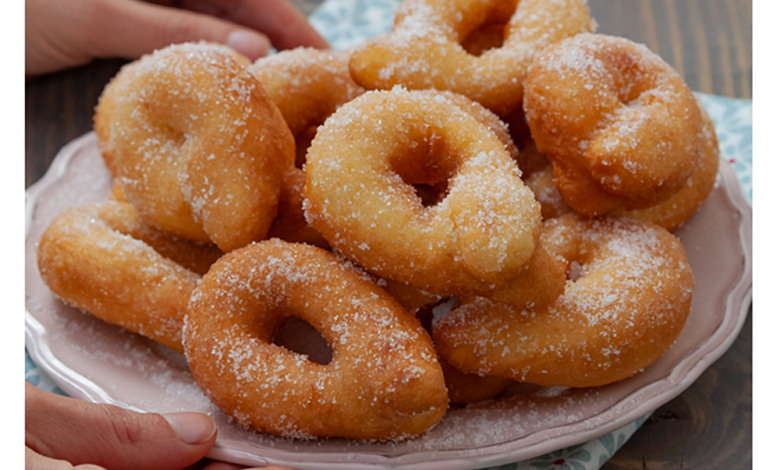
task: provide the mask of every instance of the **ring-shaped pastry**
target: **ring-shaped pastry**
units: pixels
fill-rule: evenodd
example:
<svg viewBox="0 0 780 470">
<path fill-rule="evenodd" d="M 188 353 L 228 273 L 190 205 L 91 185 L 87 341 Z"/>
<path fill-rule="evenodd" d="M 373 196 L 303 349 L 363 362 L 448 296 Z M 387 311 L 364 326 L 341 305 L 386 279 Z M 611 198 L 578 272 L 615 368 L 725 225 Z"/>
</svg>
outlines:
<svg viewBox="0 0 780 470">
<path fill-rule="evenodd" d="M 203 242 L 212 241 L 226 252 L 265 237 L 276 213 L 282 178 L 294 164 L 294 141 L 279 111 L 247 68 L 225 47 L 202 43 L 169 46 L 139 60 L 115 101 L 111 134 L 114 167 L 128 199 L 151 224 L 182 237 Z"/>
<path fill-rule="evenodd" d="M 448 90 L 468 97 L 500 115 L 504 115 L 521 106 L 523 97 L 523 79 L 534 55 L 548 45 L 575 34 L 592 31 L 595 26 L 584 0 L 563 0 L 552 2 L 545 0 L 500 1 L 496 0 L 404 0 L 397 10 L 392 31 L 356 48 L 350 59 L 350 70 L 356 82 L 368 89 L 390 89 L 397 84 L 412 89 L 429 89 Z M 461 45 L 471 33 L 482 25 L 491 23 L 506 24 L 503 46 L 482 52 L 479 56 L 472 55 Z"/>
<path fill-rule="evenodd" d="M 668 199 L 648 208 L 631 210 L 617 209 L 608 214 L 622 216 L 645 221 L 659 225 L 670 231 L 676 230 L 693 215 L 710 194 L 717 178 L 720 156 L 719 146 L 714 126 L 705 109 L 700 105 L 702 116 L 702 129 L 703 141 L 701 162 L 682 188 Z M 542 208 L 542 219 L 554 218 L 567 213 L 575 212 L 565 201 L 554 184 L 554 176 L 552 166 L 545 160 L 543 165 L 537 165 L 529 171 L 522 167 L 524 182 L 534 193 Z M 530 146 L 535 147 L 531 141 Z"/>
<path fill-rule="evenodd" d="M 658 56 L 645 47 L 622 38 L 591 34 L 581 34 L 552 45 L 536 56 L 526 78 L 524 108 L 530 129 L 539 150 L 546 154 L 553 166 L 556 186 L 569 205 L 586 216 L 598 216 L 619 208 L 638 209 L 649 207 L 667 199 L 680 190 L 699 164 L 701 157 L 701 114 L 694 96 L 678 73 Z"/>
<path fill-rule="evenodd" d="M 442 373 L 430 338 L 416 318 L 353 266 L 318 248 L 271 239 L 234 251 L 220 259 L 205 276 L 195 292 L 187 314 L 185 332 L 185 352 L 193 375 L 205 394 L 218 406 L 244 426 L 274 434 L 304 438 L 315 436 L 337 436 L 358 439 L 396 440 L 420 434 L 438 422 L 447 409 L 447 394 Z M 272 343 L 275 332 L 289 316 L 303 319 L 320 332 L 332 348 L 332 361 L 324 365 L 310 361 L 304 356 Z"/>
<path fill-rule="evenodd" d="M 378 276 L 409 284 L 439 295 L 459 294 L 465 290 L 488 290 L 513 278 L 531 256 L 540 230 L 540 209 L 531 192 L 522 183 L 516 164 L 494 133 L 442 94 L 408 91 L 398 88 L 391 91 L 370 92 L 343 106 L 321 127 L 308 153 L 306 175 L 307 219 L 339 252 Z M 433 187 L 446 183 L 445 196 L 438 203 L 425 207 L 412 185 L 425 184 Z"/>
<path fill-rule="evenodd" d="M 118 325 L 159 342 L 179 352 L 183 352 L 181 338 L 184 316 L 192 293 L 201 277 L 222 253 L 214 246 L 183 240 L 146 224 L 131 204 L 111 201 L 71 209 L 58 215 L 44 232 L 38 245 L 37 260 L 42 279 L 52 292 L 66 303 L 87 312 L 111 324 Z"/>
<path fill-rule="evenodd" d="M 662 227 L 626 218 L 587 219 L 576 214 L 569 214 L 545 222 L 542 236 L 546 247 L 569 262 L 570 279 L 563 294 L 545 309 L 520 309 L 482 298 L 478 298 L 450 312 L 433 326 L 433 336 L 437 349 L 444 359 L 462 372 L 501 376 L 545 386 L 589 387 L 602 385 L 627 378 L 653 363 L 670 347 L 681 331 L 690 312 L 694 281 L 682 244 Z"/>
</svg>

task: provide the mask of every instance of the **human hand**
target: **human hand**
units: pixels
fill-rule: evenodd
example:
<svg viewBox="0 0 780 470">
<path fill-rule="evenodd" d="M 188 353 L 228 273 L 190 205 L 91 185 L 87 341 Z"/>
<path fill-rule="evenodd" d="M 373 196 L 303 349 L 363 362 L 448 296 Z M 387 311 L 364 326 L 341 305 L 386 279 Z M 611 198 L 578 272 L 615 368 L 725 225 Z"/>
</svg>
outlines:
<svg viewBox="0 0 780 470">
<path fill-rule="evenodd" d="M 228 45 L 253 61 L 267 54 L 270 45 L 282 49 L 304 46 L 327 48 L 328 44 L 309 24 L 304 15 L 287 0 L 151 0 L 147 2 L 132 0 L 26 0 L 25 5 L 25 72 L 28 77 L 88 63 L 95 58 L 118 58 L 134 59 L 170 44 L 203 40 Z"/>
<path fill-rule="evenodd" d="M 188 412 L 163 415 L 155 413 L 138 413 L 115 406 L 90 403 L 45 392 L 25 381 L 25 470 L 62 470 L 74 468 L 96 470 L 107 468 L 113 470 L 178 470 L 186 467 L 207 470 L 232 470 L 243 468 L 230 464 L 202 460 L 214 444 L 217 433 L 214 422 L 205 414 Z M 281 467 L 267 467 L 263 470 L 285 470 Z"/>
</svg>

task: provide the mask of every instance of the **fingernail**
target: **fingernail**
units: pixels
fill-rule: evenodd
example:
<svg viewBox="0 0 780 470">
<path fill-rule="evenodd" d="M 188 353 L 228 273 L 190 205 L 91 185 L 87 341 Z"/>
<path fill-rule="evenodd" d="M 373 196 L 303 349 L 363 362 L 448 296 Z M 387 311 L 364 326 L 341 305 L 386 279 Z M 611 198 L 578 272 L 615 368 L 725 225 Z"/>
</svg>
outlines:
<svg viewBox="0 0 780 470">
<path fill-rule="evenodd" d="M 204 443 L 210 439 L 216 431 L 216 426 L 212 419 L 205 415 L 200 413 L 190 412 L 176 413 L 164 414 L 163 416 L 169 423 L 176 432 L 182 441 L 188 444 L 199 444 Z"/>
<path fill-rule="evenodd" d="M 246 30 L 235 30 L 229 34 L 227 41 L 227 45 L 251 60 L 255 60 L 267 54 L 270 47 L 270 41 L 263 35 Z"/>
</svg>

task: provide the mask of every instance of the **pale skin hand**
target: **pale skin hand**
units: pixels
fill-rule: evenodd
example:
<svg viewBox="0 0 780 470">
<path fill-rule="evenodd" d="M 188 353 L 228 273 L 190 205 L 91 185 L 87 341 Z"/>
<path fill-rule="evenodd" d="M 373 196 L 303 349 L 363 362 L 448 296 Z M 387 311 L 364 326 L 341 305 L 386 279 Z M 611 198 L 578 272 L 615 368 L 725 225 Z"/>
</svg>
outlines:
<svg viewBox="0 0 780 470">
<path fill-rule="evenodd" d="M 327 48 L 328 44 L 309 24 L 304 15 L 287 0 L 156 0 L 148 2 L 135 0 L 25 0 L 25 72 L 28 77 L 85 64 L 96 58 L 117 58 L 135 59 L 145 54 L 174 43 L 206 41 L 229 45 L 253 61 L 267 54 L 271 45 L 280 50 L 303 46 Z"/>
<path fill-rule="evenodd" d="M 25 470 L 64 470 L 68 469 L 97 470 L 108 468 L 115 470 L 135 470 L 145 468 L 161 470 L 198 469 L 207 470 L 236 470 L 244 467 L 201 460 L 215 443 L 217 432 L 214 423 L 208 416 L 198 413 L 177 413 L 166 415 L 151 413 L 138 413 L 114 406 L 90 403 L 42 391 L 25 382 Z M 292 470 L 282 467 L 265 467 L 264 470 Z"/>
</svg>

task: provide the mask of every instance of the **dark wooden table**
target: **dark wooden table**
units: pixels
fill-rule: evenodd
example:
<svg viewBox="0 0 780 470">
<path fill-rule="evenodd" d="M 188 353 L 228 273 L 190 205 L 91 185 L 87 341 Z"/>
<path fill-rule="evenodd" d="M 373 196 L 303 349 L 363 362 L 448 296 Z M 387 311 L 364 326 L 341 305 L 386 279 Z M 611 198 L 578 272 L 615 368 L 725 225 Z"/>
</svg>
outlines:
<svg viewBox="0 0 780 470">
<path fill-rule="evenodd" d="M 752 468 L 752 316 L 751 312 L 741 333 L 729 351 L 703 374 L 687 391 L 655 412 L 649 419 L 603 468 L 608 470 L 623 469 L 691 469 L 730 470 Z M 680 72 L 693 90 L 730 97 L 752 99 L 752 0 L 589 0 L 589 6 L 599 25 L 599 32 L 622 36 L 645 44 L 660 55 Z M 25 140 L 26 144 L 26 187 L 42 177 L 58 150 L 69 141 L 91 130 L 93 109 L 104 86 L 124 62 L 120 60 L 102 60 L 82 67 L 28 80 L 26 84 Z M 322 1 L 316 0 L 294 0 L 308 14 Z"/>
</svg>

